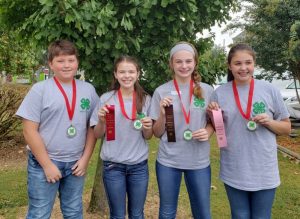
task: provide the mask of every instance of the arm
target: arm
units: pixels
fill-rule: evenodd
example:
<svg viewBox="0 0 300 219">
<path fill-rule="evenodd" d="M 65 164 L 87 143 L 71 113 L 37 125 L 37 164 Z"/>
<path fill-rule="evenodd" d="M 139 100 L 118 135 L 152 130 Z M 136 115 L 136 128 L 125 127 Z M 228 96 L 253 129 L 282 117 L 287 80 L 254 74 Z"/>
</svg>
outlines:
<svg viewBox="0 0 300 219">
<path fill-rule="evenodd" d="M 151 138 L 153 134 L 152 123 L 153 125 L 152 119 L 150 117 L 146 117 L 142 119 L 141 120 L 141 121 L 143 125 L 143 130 L 142 130 L 144 138 L 147 140 L 151 139 Z"/>
<path fill-rule="evenodd" d="M 89 126 L 87 133 L 86 139 L 86 143 L 84 149 L 82 157 L 78 160 L 72 168 L 73 172 L 74 175 L 79 176 L 83 176 L 86 172 L 87 167 L 90 159 L 92 155 L 96 142 L 96 138 L 95 138 L 93 129 L 90 127 Z"/>
<path fill-rule="evenodd" d="M 106 118 L 105 120 L 106 113 L 109 113 L 109 110 L 107 108 L 108 105 L 106 105 L 101 108 L 100 108 L 98 112 L 98 116 L 99 120 L 97 124 L 94 128 L 94 134 L 96 138 L 99 138 L 103 136 L 106 130 Z"/>
<path fill-rule="evenodd" d="M 214 129 L 211 123 L 209 123 L 211 122 L 207 123 L 206 127 L 195 131 L 192 135 L 193 135 L 193 139 L 195 139 L 201 141 L 205 141 L 209 140 L 210 136 L 213 134 L 214 130 Z"/>
<path fill-rule="evenodd" d="M 252 120 L 259 124 L 263 125 L 271 131 L 278 135 L 286 135 L 290 134 L 291 130 L 291 123 L 289 119 L 287 118 L 279 121 L 271 119 L 269 115 L 265 113 L 257 115 L 256 116 L 252 118 Z"/>
<path fill-rule="evenodd" d="M 22 120 L 23 124 L 23 134 L 26 141 L 30 148 L 32 153 L 35 157 L 43 169 L 48 182 L 54 183 L 59 180 L 62 176 L 59 170 L 55 164 L 51 161 L 49 157 L 45 146 L 43 140 L 40 135 L 38 131 L 39 125 L 40 124 L 29 120 L 24 119 Z"/>
</svg>

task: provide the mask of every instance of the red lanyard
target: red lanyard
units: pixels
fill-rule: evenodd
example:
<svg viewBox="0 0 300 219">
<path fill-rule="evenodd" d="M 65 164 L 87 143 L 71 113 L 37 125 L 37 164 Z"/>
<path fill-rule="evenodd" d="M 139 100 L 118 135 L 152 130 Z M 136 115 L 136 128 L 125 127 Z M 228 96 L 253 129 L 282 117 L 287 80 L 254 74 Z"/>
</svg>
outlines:
<svg viewBox="0 0 300 219">
<path fill-rule="evenodd" d="M 236 104 L 242 116 L 247 120 L 251 119 L 250 118 L 251 109 L 253 96 L 254 90 L 254 79 L 252 79 L 250 83 L 250 87 L 248 96 L 247 109 L 246 115 L 244 112 L 241 106 L 241 105 L 237 88 L 235 81 L 233 79 L 232 86 L 233 90 Z"/>
<path fill-rule="evenodd" d="M 189 124 L 190 118 L 190 110 L 189 108 L 188 114 L 186 111 L 182 102 L 181 94 L 180 93 L 178 84 L 175 78 L 174 77 L 173 83 L 174 81 L 174 85 L 180 100 L 182 112 L 183 112 L 186 123 L 187 124 Z M 190 79 L 189 95 L 189 102 L 191 103 L 193 92 L 193 81 L 191 80 Z"/>
<path fill-rule="evenodd" d="M 59 82 L 56 78 L 55 76 L 54 79 L 54 80 L 56 84 L 63 96 L 65 100 L 66 105 L 68 114 L 69 116 L 70 121 L 72 121 L 73 115 L 74 115 L 76 100 L 76 84 L 74 78 L 72 81 L 72 107 L 71 107 L 67 96 L 63 88 Z"/>
<path fill-rule="evenodd" d="M 129 117 L 126 112 L 125 110 L 124 103 L 121 91 L 119 88 L 118 93 L 118 97 L 121 109 L 121 111 L 124 117 L 128 119 L 133 121 L 134 120 L 136 119 L 136 94 L 135 90 L 133 93 L 132 104 L 132 118 L 129 118 Z"/>
</svg>

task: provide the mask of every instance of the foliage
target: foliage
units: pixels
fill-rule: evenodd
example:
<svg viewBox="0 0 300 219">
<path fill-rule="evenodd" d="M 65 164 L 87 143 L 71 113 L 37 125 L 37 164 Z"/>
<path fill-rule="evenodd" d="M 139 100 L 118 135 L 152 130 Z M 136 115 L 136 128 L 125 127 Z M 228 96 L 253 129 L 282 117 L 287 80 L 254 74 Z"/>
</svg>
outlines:
<svg viewBox="0 0 300 219">
<path fill-rule="evenodd" d="M 23 86 L 19 85 L 6 85 L 1 87 L 0 88 L 0 141 L 4 141 L 13 136 L 13 134 L 16 129 L 16 127 L 20 126 L 21 120 L 17 119 L 15 116 L 16 111 L 24 97 L 28 87 Z"/>
<path fill-rule="evenodd" d="M 276 74 L 282 76 L 288 72 L 300 80 L 300 74 L 289 54 L 290 29 L 296 20 L 300 20 L 300 0 L 288 0 L 290 1 L 282 0 L 248 0 L 246 1 L 245 12 L 243 18 L 233 24 L 232 27 L 239 27 L 245 30 L 246 39 L 242 39 L 249 43 L 254 48 L 257 53 L 257 64 L 266 70 L 264 77 L 272 77 Z M 244 22 L 240 21 L 244 19 Z"/>
<path fill-rule="evenodd" d="M 141 82 L 146 88 L 150 92 L 161 83 L 170 77 L 168 70 L 168 53 L 170 48 L 175 42 L 183 40 L 189 41 L 195 44 L 201 54 L 207 48 L 209 40 L 197 39 L 196 33 L 210 27 L 216 22 L 220 23 L 229 17 L 229 9 L 236 6 L 236 0 L 220 0 L 212 2 L 208 0 L 199 1 L 193 0 L 184 1 L 180 0 L 165 0 L 159 1 L 155 0 L 105 1 L 87 0 L 89 1 L 77 0 L 62 1 L 58 0 L 40 0 L 40 6 L 23 25 L 23 37 L 30 39 L 40 48 L 45 48 L 48 43 L 59 38 L 66 38 L 74 41 L 80 52 L 81 66 L 85 71 L 87 79 L 93 82 L 101 92 L 105 91 L 112 76 L 113 66 L 114 59 L 122 54 L 129 54 L 138 57 L 144 72 Z"/>
<path fill-rule="evenodd" d="M 221 76 L 223 76 L 227 74 L 227 64 L 226 58 L 227 56 L 225 50 L 221 47 L 216 46 L 211 49 L 206 51 L 202 56 L 201 54 L 199 60 L 200 72 L 202 77 L 202 81 L 204 81 L 210 84 L 215 84 L 217 79 L 221 80 Z"/>
<path fill-rule="evenodd" d="M 22 74 L 23 75 L 32 75 L 35 69 L 38 65 L 40 57 L 42 57 L 41 53 L 33 52 L 32 48 L 31 48 L 29 43 L 21 40 L 23 39 L 18 39 L 19 37 L 17 31 L 11 31 L 4 32 L 0 33 L 0 71 L 4 71 L 8 74 L 18 75 Z"/>
</svg>

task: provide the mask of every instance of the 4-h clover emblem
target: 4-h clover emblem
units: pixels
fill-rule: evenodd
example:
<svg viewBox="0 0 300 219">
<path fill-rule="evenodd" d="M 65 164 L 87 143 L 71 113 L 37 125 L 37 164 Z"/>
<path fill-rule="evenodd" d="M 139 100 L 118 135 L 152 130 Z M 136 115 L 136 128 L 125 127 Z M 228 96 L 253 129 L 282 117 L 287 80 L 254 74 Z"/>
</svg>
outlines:
<svg viewBox="0 0 300 219">
<path fill-rule="evenodd" d="M 265 107 L 266 107 L 264 103 L 262 102 L 255 102 L 253 105 L 253 112 L 255 115 L 259 114 L 264 113 L 266 112 Z"/>
<path fill-rule="evenodd" d="M 196 97 L 194 98 L 194 102 L 193 102 L 195 107 L 199 107 L 204 108 L 205 106 L 205 100 L 204 99 L 200 99 Z"/>
<path fill-rule="evenodd" d="M 82 110 L 89 110 L 90 108 L 90 100 L 87 98 L 82 98 L 81 101 L 81 105 L 80 105 Z"/>
</svg>

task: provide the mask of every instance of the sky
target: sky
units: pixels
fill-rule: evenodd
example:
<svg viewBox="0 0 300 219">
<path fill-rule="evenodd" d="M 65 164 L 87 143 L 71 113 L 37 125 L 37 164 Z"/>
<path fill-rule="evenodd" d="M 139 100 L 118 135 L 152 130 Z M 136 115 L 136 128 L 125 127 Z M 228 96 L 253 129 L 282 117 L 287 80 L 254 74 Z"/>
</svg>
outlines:
<svg viewBox="0 0 300 219">
<path fill-rule="evenodd" d="M 228 31 L 224 33 L 222 33 L 226 26 L 230 21 L 228 21 L 226 22 L 221 24 L 221 26 L 220 26 L 217 24 L 212 27 L 210 31 L 211 32 L 215 34 L 215 38 L 214 41 L 215 45 L 222 46 L 224 46 L 228 52 L 229 49 L 228 46 L 229 45 L 234 42 L 231 39 L 238 35 L 241 31 Z M 240 12 L 236 13 L 232 13 L 230 14 L 233 20 L 234 19 L 242 16 L 243 12 Z M 209 30 L 205 30 L 201 36 L 204 37 L 209 37 L 210 35 Z"/>
</svg>

